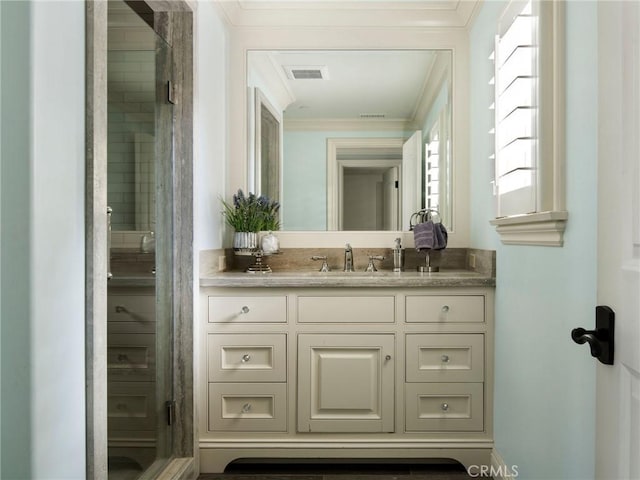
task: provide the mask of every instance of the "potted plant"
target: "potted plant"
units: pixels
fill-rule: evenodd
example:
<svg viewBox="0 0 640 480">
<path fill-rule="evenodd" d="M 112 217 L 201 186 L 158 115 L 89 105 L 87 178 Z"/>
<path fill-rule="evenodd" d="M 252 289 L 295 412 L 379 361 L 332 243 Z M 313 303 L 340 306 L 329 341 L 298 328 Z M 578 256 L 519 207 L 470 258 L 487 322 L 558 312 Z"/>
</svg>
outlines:
<svg viewBox="0 0 640 480">
<path fill-rule="evenodd" d="M 278 202 L 272 201 L 267 197 L 263 195 L 257 196 L 253 193 L 245 195 L 241 188 L 233 196 L 233 203 L 230 204 L 221 199 L 224 209 L 223 213 L 228 224 L 235 230 L 234 234 L 233 247 L 236 252 L 252 252 L 258 248 L 258 232 L 263 231 L 271 231 L 279 229 L 279 225 L 278 214 L 280 206 Z"/>
</svg>

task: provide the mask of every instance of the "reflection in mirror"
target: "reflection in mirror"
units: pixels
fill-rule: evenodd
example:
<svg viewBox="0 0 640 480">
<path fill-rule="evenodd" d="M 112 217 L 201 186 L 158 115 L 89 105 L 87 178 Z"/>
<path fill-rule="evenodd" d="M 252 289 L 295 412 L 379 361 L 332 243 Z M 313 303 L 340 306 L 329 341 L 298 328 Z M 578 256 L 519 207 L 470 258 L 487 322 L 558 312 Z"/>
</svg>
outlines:
<svg viewBox="0 0 640 480">
<path fill-rule="evenodd" d="M 256 184 L 253 191 L 259 192 L 274 201 L 280 202 L 280 176 L 282 156 L 281 144 L 282 128 L 281 116 L 257 87 L 255 93 L 255 136 L 256 140 L 255 151 L 255 160 Z"/>
<path fill-rule="evenodd" d="M 254 96 L 262 95 L 283 119 L 282 156 L 280 173 L 281 225 L 283 230 L 303 231 L 314 230 L 407 230 L 411 213 L 426 207 L 437 209 L 448 228 L 452 223 L 451 75 L 452 54 L 450 50 L 360 50 L 248 51 L 247 83 Z M 399 145 L 392 153 L 387 146 L 376 150 L 368 146 L 341 158 L 340 152 L 331 152 L 330 144 L 348 139 L 354 141 L 395 141 Z M 250 172 L 249 185 L 262 192 L 258 157 L 264 157 L 253 141 L 249 156 L 253 166 Z M 261 113 L 257 107 L 252 113 L 251 124 Z M 257 138 L 258 126 L 249 125 Z M 401 146 L 412 137 L 410 145 Z"/>
<path fill-rule="evenodd" d="M 109 2 L 110 20 L 108 63 L 108 135 L 107 142 L 108 169 L 107 202 L 112 208 L 112 230 L 117 231 L 155 231 L 155 97 L 155 34 L 124 2 Z M 126 35 L 133 30 L 136 35 Z"/>
<path fill-rule="evenodd" d="M 447 161 L 450 157 L 449 115 L 448 109 L 443 107 L 429 132 L 425 146 L 425 154 L 422 168 L 423 192 L 423 204 L 425 208 L 440 212 L 442 222 L 446 225 L 450 225 L 452 172 L 451 162 Z"/>
</svg>

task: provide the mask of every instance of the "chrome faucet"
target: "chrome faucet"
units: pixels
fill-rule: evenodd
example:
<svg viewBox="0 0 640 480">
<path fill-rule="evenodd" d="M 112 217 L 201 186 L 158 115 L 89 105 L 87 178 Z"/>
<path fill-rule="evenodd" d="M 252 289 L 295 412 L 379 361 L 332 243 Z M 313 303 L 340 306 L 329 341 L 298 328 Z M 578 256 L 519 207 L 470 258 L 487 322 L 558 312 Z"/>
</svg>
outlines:
<svg viewBox="0 0 640 480">
<path fill-rule="evenodd" d="M 368 265 L 365 270 L 365 272 L 376 272 L 378 271 L 375 265 L 374 264 L 374 260 L 379 260 L 381 261 L 385 259 L 385 257 L 381 255 L 370 255 L 368 256 L 369 260 Z"/>
<path fill-rule="evenodd" d="M 347 243 L 345 247 L 344 266 L 344 271 L 347 272 L 354 272 L 353 253 L 351 245 Z"/>
</svg>

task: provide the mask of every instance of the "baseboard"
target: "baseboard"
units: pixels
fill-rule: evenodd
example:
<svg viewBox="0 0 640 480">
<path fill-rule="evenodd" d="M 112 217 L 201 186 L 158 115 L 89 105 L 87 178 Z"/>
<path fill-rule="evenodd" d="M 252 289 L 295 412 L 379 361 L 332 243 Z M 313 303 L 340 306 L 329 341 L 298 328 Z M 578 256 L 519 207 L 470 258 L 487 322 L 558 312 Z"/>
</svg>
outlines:
<svg viewBox="0 0 640 480">
<path fill-rule="evenodd" d="M 157 480 L 183 480 L 196 478 L 194 457 L 185 457 L 183 458 L 175 458 L 154 478 Z"/>
<path fill-rule="evenodd" d="M 504 460 L 497 450 L 494 448 L 491 453 L 491 458 L 490 473 L 494 480 L 515 480 L 518 476 L 518 470 L 516 465 L 510 467 L 506 464 Z"/>
</svg>

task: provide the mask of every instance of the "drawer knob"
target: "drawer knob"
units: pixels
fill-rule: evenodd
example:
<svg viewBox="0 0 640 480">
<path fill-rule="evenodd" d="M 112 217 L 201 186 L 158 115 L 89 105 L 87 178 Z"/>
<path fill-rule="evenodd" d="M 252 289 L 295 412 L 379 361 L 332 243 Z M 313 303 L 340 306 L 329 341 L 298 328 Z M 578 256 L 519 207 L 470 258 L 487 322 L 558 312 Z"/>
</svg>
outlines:
<svg viewBox="0 0 640 480">
<path fill-rule="evenodd" d="M 386 355 L 385 358 L 386 361 L 390 361 L 392 357 L 390 356 L 392 355 Z"/>
<path fill-rule="evenodd" d="M 441 309 L 442 312 L 445 313 L 449 312 L 450 308 L 448 305 L 443 305 Z"/>
<path fill-rule="evenodd" d="M 124 403 L 119 403 L 116 405 L 116 409 L 120 411 L 122 411 L 127 410 L 127 405 Z"/>
<path fill-rule="evenodd" d="M 249 354 L 244 354 L 241 359 L 242 363 L 246 363 L 250 361 L 251 357 Z"/>
<path fill-rule="evenodd" d="M 450 361 L 450 357 L 448 355 L 444 354 L 441 357 L 442 364 L 443 363 L 448 363 Z"/>
<path fill-rule="evenodd" d="M 245 314 L 249 313 L 250 310 L 248 306 L 247 307 L 246 305 L 241 308 L 241 312 L 239 313 L 244 314 Z"/>
<path fill-rule="evenodd" d="M 242 406 L 242 412 L 245 413 L 249 413 L 251 411 L 252 407 L 250 403 L 247 403 Z"/>
<path fill-rule="evenodd" d="M 449 410 L 449 405 L 446 403 L 442 403 L 441 406 L 442 411 L 444 411 L 445 412 Z"/>
<path fill-rule="evenodd" d="M 117 358 L 119 362 L 125 362 L 129 360 L 127 355 L 125 354 L 118 354 L 118 356 Z"/>
</svg>

